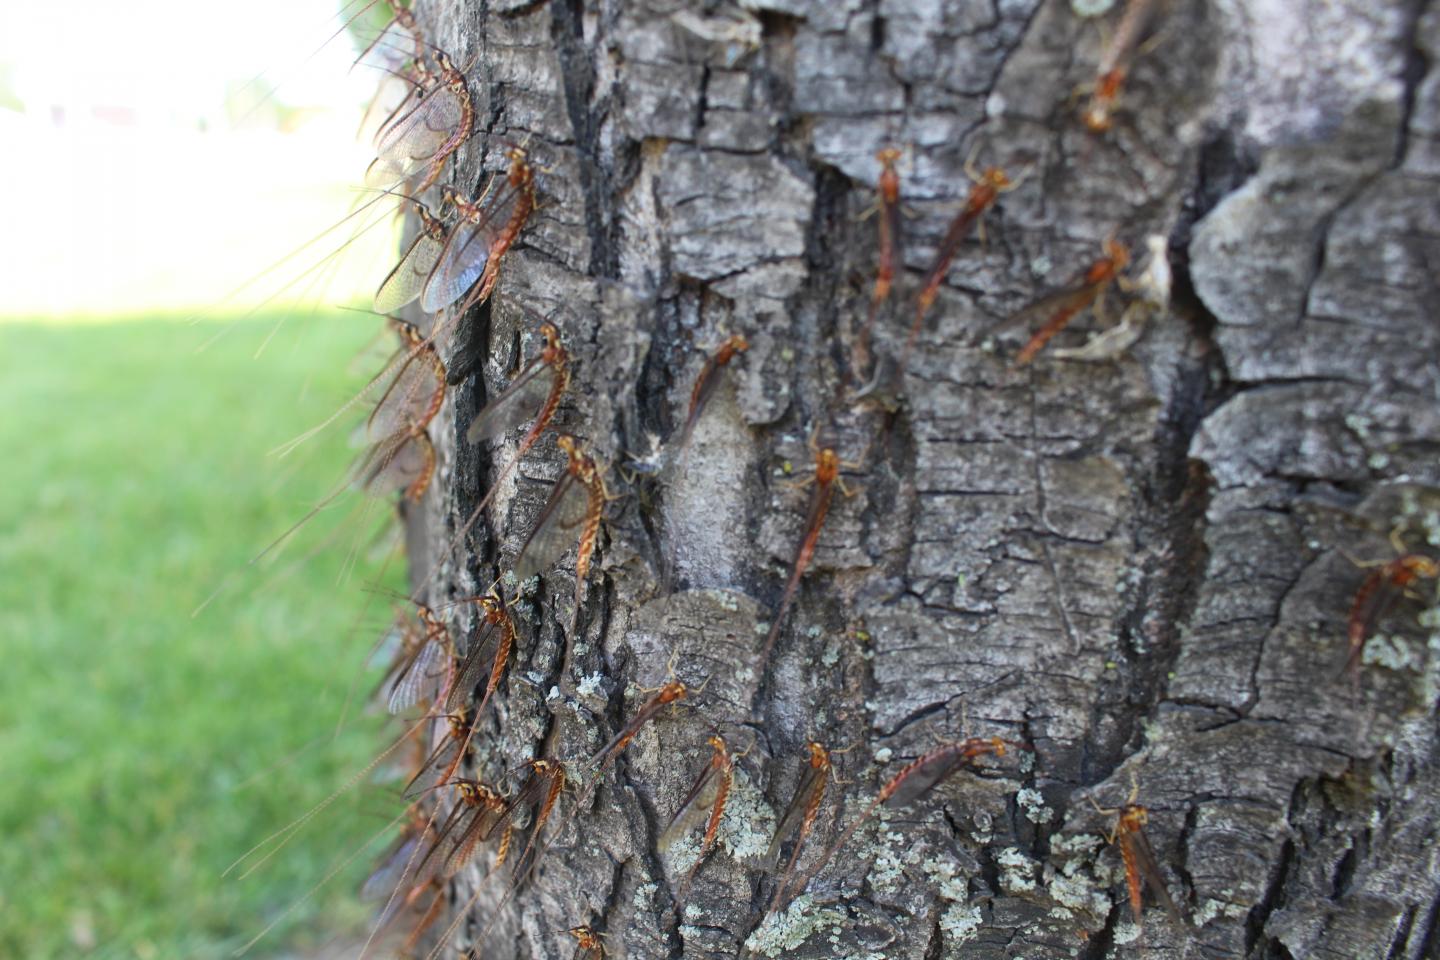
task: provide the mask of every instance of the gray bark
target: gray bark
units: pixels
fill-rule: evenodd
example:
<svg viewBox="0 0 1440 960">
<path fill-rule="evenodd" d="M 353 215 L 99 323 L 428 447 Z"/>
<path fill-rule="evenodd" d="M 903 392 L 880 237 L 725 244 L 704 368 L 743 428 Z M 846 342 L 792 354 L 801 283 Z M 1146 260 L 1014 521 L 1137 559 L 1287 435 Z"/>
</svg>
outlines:
<svg viewBox="0 0 1440 960">
<path fill-rule="evenodd" d="M 610 957 L 736 956 L 747 937 L 760 957 L 1431 957 L 1440 955 L 1436 696 L 1440 651 L 1435 598 L 1402 602 L 1370 648 L 1358 687 L 1343 675 L 1347 614 L 1366 562 L 1393 558 L 1385 534 L 1399 524 L 1410 546 L 1440 542 L 1440 381 L 1434 308 L 1440 264 L 1440 11 L 1429 0 L 1170 0 L 1161 7 L 1158 45 L 1138 56 L 1115 131 L 1098 137 L 1080 126 L 1072 90 L 1093 79 L 1104 31 L 1059 0 L 756 0 L 704 7 L 664 2 L 476 3 L 419 10 L 436 43 L 468 63 L 484 131 L 534 150 L 541 205 L 450 359 L 454 388 L 436 428 L 441 480 L 409 519 L 411 560 L 422 574 L 514 449 L 456 443 L 471 416 L 534 347 L 525 308 L 557 314 L 578 375 L 559 421 L 611 463 L 612 502 L 576 636 L 567 637 L 574 581 L 566 561 L 520 603 L 523 641 L 478 739 L 480 775 L 499 780 L 527 756 L 589 757 L 664 679 L 672 651 L 680 678 L 705 691 L 642 731 L 582 810 L 567 793 L 538 873 L 496 914 L 506 884 L 493 880 L 451 943 L 463 948 L 483 929 L 485 957 L 571 957 L 576 923 L 605 932 Z M 898 354 L 921 273 L 970 186 L 961 166 L 977 142 L 980 162 L 1033 170 L 962 247 L 905 378 L 898 410 L 848 401 L 844 371 L 874 278 L 876 150 L 899 144 L 907 221 L 897 309 L 879 322 L 877 352 Z M 1034 749 L 955 776 L 929 797 L 862 830 L 785 916 L 756 934 L 772 888 L 756 861 L 801 772 L 807 739 L 845 749 L 802 870 L 905 762 L 947 738 L 1002 735 Z M 1027 330 L 994 326 L 1089 263 L 1112 232 L 1138 250 L 1149 234 L 1166 238 L 1174 295 L 1133 347 L 1101 363 L 1061 358 L 1104 327 L 1083 315 L 1027 368 L 1009 365 Z M 678 918 L 673 896 L 686 867 L 658 855 L 654 840 L 709 754 L 704 738 L 718 725 L 745 756 L 716 850 Z M 446 560 L 431 588 L 435 601 L 488 585 L 511 557 L 564 461 L 548 440 L 525 461 L 458 560 Z M 761 723 L 747 729 L 754 664 L 798 542 L 809 495 L 785 478 L 804 475 L 815 431 L 855 467 L 835 503 L 769 669 Z M 1134 779 L 1150 812 L 1149 838 L 1189 930 L 1150 906 L 1142 934 L 1131 922 L 1120 861 L 1092 804 L 1122 804 Z M 656 453 L 683 421 L 690 387 L 708 350 L 736 330 L 752 340 L 698 428 L 686 475 Z M 468 191 L 503 164 L 504 143 L 480 137 L 462 150 L 453 181 Z M 679 566 L 674 591 L 661 582 L 672 550 Z"/>
</svg>

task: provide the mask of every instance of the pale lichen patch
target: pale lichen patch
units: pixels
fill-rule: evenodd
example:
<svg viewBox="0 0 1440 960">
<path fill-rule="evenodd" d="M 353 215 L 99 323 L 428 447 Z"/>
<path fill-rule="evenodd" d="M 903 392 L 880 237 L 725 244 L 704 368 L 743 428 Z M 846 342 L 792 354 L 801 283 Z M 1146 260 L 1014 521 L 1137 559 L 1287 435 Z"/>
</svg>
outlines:
<svg viewBox="0 0 1440 960">
<path fill-rule="evenodd" d="M 814 901 L 812 896 L 801 894 L 785 910 L 769 913 L 746 942 L 746 947 L 755 953 L 772 958 L 778 957 L 785 951 L 796 949 L 817 932 L 826 927 L 831 927 L 837 934 L 846 917 L 838 910 L 822 908 L 813 909 Z"/>
</svg>

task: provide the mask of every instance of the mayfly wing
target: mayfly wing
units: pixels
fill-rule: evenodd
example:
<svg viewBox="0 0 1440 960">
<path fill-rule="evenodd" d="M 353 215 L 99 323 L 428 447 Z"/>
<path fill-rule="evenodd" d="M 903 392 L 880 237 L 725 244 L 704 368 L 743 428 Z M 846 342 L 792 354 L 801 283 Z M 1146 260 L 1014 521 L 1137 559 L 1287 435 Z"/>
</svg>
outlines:
<svg viewBox="0 0 1440 960">
<path fill-rule="evenodd" d="M 443 366 L 437 362 L 433 351 L 426 348 L 413 351 L 401 361 L 399 367 L 383 388 L 374 408 L 365 421 L 364 438 L 366 442 L 377 443 L 402 431 L 413 432 L 423 429 L 438 411 L 446 386 Z"/>
<path fill-rule="evenodd" d="M 360 890 L 361 899 L 374 900 L 389 896 L 406 873 L 406 869 L 422 843 L 422 836 L 418 833 L 408 831 L 401 835 L 391 849 L 382 859 L 380 866 L 375 869 L 364 882 Z"/>
<path fill-rule="evenodd" d="M 536 807 L 529 829 L 529 835 L 525 846 L 514 862 L 514 875 L 521 879 L 528 870 L 530 859 L 537 849 L 537 842 L 559 797 L 565 782 L 564 768 L 557 761 L 543 759 L 531 762 L 531 773 L 525 784 L 500 814 L 492 827 L 492 831 L 512 822 L 517 810 L 532 806 Z"/>
<path fill-rule="evenodd" d="M 374 298 L 374 311 L 381 313 L 391 313 L 410 303 L 420 296 L 427 279 L 435 267 L 443 250 L 445 237 L 441 224 L 420 207 L 419 211 L 422 218 L 422 227 L 399 262 L 378 288 Z"/>
<path fill-rule="evenodd" d="M 1082 283 L 1059 290 L 1029 304 L 1018 312 L 993 325 L 992 330 L 998 331 L 1032 323 L 1038 319 L 1050 320 L 1060 314 L 1071 316 L 1088 306 L 1098 296 L 1102 283 Z"/>
<path fill-rule="evenodd" d="M 943 748 L 922 758 L 904 772 L 905 776 L 897 784 L 885 802 L 886 806 L 897 808 L 905 806 L 921 797 L 961 767 L 963 757 L 953 749 Z"/>
<path fill-rule="evenodd" d="M 545 571 L 578 539 L 578 527 L 584 521 L 588 508 L 589 497 L 585 487 L 568 469 L 556 483 L 550 497 L 535 522 L 530 534 L 517 555 L 513 568 L 516 577 L 522 581 Z"/>
<path fill-rule="evenodd" d="M 443 661 L 445 654 L 442 644 L 432 637 L 427 636 L 414 656 L 395 679 L 387 705 L 388 713 L 399 714 L 427 699 L 430 690 L 444 671 Z"/>
<path fill-rule="evenodd" d="M 939 747 L 913 762 L 893 778 L 885 795 L 884 804 L 892 808 L 902 807 L 918 799 L 978 756 L 988 754 L 1001 755 L 1005 753 L 1004 742 L 992 738 L 968 740 Z"/>
<path fill-rule="evenodd" d="M 720 781 L 719 775 L 723 766 L 718 755 L 706 765 L 658 840 L 658 848 L 662 853 L 667 852 L 672 845 L 706 818 L 719 793 Z"/>
<path fill-rule="evenodd" d="M 650 721 L 664 706 L 686 698 L 688 691 L 684 684 L 672 679 L 665 684 L 641 707 L 627 724 L 604 746 L 593 755 L 591 762 L 603 769 L 624 749 L 646 723 Z"/>
<path fill-rule="evenodd" d="M 1181 913 L 1168 891 L 1152 848 L 1141 827 L 1135 825 L 1122 828 L 1116 839 L 1126 853 L 1122 858 L 1129 868 L 1131 864 L 1177 924 L 1182 922 Z"/>
<path fill-rule="evenodd" d="M 398 116 L 378 132 L 376 140 L 377 157 L 366 173 L 365 184 L 372 187 L 392 187 L 407 180 L 425 168 L 454 136 L 464 117 L 464 107 L 455 89 L 442 82 L 427 93 L 412 108 Z"/>
<path fill-rule="evenodd" d="M 472 443 L 502 434 L 526 422 L 534 419 L 547 398 L 554 380 L 554 369 L 539 357 L 528 363 L 508 386 L 488 403 L 473 420 L 466 432 L 466 440 Z"/>
<path fill-rule="evenodd" d="M 508 183 L 498 188 L 499 192 L 472 217 L 464 217 L 453 227 L 435 266 L 428 279 L 421 295 L 421 305 L 424 310 L 432 313 L 449 306 L 462 298 L 485 272 L 496 237 L 509 221 L 522 191 Z"/>
<path fill-rule="evenodd" d="M 446 711 L 453 711 L 464 705 L 477 685 L 485 678 L 489 677 L 499 647 L 503 629 L 500 623 L 487 620 L 467 651 L 458 670 L 456 679 L 449 691 L 445 705 Z"/>
<path fill-rule="evenodd" d="M 507 804 L 498 794 L 478 784 L 475 799 L 475 808 L 469 821 L 461 832 L 455 837 L 453 849 L 445 860 L 442 873 L 447 877 L 453 876 L 471 860 L 479 846 L 490 839 Z"/>
<path fill-rule="evenodd" d="M 373 445 L 362 459 L 357 472 L 356 483 L 372 497 L 403 490 L 408 499 L 417 500 L 424 491 L 434 470 L 435 458 L 433 445 L 425 432 L 410 433 L 401 431 Z"/>
<path fill-rule="evenodd" d="M 807 765 L 798 783 L 791 801 L 778 824 L 773 838 L 765 856 L 765 860 L 769 869 L 773 870 L 777 866 L 782 845 L 789 836 L 799 830 L 815 792 L 823 788 L 825 779 L 828 775 L 828 767 Z"/>
</svg>

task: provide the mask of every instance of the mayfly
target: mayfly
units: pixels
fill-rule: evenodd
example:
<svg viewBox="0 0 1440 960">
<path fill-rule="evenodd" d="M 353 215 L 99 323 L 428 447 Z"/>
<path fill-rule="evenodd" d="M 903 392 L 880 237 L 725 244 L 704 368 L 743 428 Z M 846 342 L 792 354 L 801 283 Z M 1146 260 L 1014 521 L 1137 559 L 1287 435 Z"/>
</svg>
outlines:
<svg viewBox="0 0 1440 960">
<path fill-rule="evenodd" d="M 541 323 L 539 330 L 543 343 L 539 355 L 531 359 L 504 390 L 490 401 L 472 421 L 465 435 L 471 444 L 503 434 L 529 419 L 529 427 L 519 441 L 513 456 L 491 483 L 489 488 L 431 566 L 431 573 L 439 569 L 439 563 L 461 543 L 501 488 L 505 480 L 534 446 L 552 422 L 571 380 L 569 356 L 561 342 L 557 326 L 547 321 Z M 417 589 L 422 589 L 429 578 L 428 573 Z"/>
<path fill-rule="evenodd" d="M 1016 189 L 1025 178 L 1024 174 L 1012 181 L 1002 168 L 990 165 L 982 171 L 977 169 L 974 163 L 978 144 L 964 163 L 965 172 L 974 183 L 964 205 L 952 221 L 938 248 L 934 261 L 926 275 L 916 302 L 915 315 L 902 357 L 902 369 L 906 363 L 920 332 L 925 317 L 938 295 L 939 289 L 946 276 L 963 240 L 1002 193 Z"/>
<path fill-rule="evenodd" d="M 437 869 L 442 877 L 448 878 L 455 875 L 472 859 L 480 844 L 488 842 L 498 826 L 504 825 L 496 856 L 497 865 L 503 863 L 508 856 L 513 829 L 513 820 L 504 817 L 509 802 L 493 788 L 474 780 L 460 779 L 455 782 L 457 796 L 456 805 L 438 832 L 434 843 L 417 868 L 417 874 L 424 878 L 428 869 Z"/>
<path fill-rule="evenodd" d="M 686 418 L 680 436 L 679 445 L 683 461 L 687 453 L 695 427 L 718 386 L 720 370 L 725 367 L 739 354 L 747 351 L 751 345 L 742 334 L 731 334 L 705 362 L 692 387 Z"/>
<path fill-rule="evenodd" d="M 724 739 L 717 734 L 709 737 L 708 741 L 713 751 L 711 758 L 699 775 L 658 840 L 658 847 L 661 853 L 665 853 L 703 819 L 705 827 L 699 851 L 683 880 L 676 897 L 677 913 L 681 910 L 693 880 L 702 864 L 715 847 L 719 828 L 733 783 L 734 760 Z"/>
<path fill-rule="evenodd" d="M 605 952 L 599 936 L 586 924 L 569 929 L 569 933 L 578 940 L 574 960 L 604 960 Z"/>
<path fill-rule="evenodd" d="M 461 218 L 451 230 L 435 266 L 425 284 L 420 299 L 422 308 L 431 314 L 464 299 L 461 306 L 451 312 L 457 316 L 487 298 L 497 279 L 501 261 L 518 236 L 535 205 L 534 171 L 527 161 L 525 151 L 517 147 L 507 153 L 511 165 L 504 184 L 496 190 L 488 202 L 470 202 L 455 196 L 451 201 Z"/>
<path fill-rule="evenodd" d="M 1138 783 L 1132 782 L 1132 789 L 1126 803 L 1118 808 L 1103 808 L 1091 797 L 1090 802 L 1101 815 L 1117 817 L 1113 830 L 1106 835 L 1107 842 L 1118 847 L 1125 867 L 1127 888 L 1133 920 L 1137 928 L 1142 926 L 1143 900 L 1143 887 L 1148 886 L 1176 923 L 1183 925 L 1182 915 L 1167 889 L 1152 848 L 1143 830 L 1148 821 L 1148 811 L 1146 807 L 1135 802 L 1138 795 Z"/>
<path fill-rule="evenodd" d="M 1005 756 L 1007 741 L 997 737 L 987 738 L 972 738 L 942 745 L 908 764 L 888 780 L 874 799 L 812 866 L 794 889 L 797 894 L 803 891 L 814 876 L 853 836 L 881 806 L 898 809 L 918 800 L 946 779 L 981 756 Z"/>
<path fill-rule="evenodd" d="M 1348 634 L 1349 650 L 1345 670 L 1357 677 L 1365 644 L 1385 615 L 1410 586 L 1420 579 L 1435 579 L 1440 576 L 1440 566 L 1431 558 L 1417 553 L 1406 553 L 1368 573 L 1355 594 L 1348 617 Z"/>
<path fill-rule="evenodd" d="M 1093 262 L 1076 282 L 1064 289 L 1033 304 L 1011 320 L 1015 320 L 1042 315 L 1047 317 L 1046 321 L 1030 338 L 1017 355 L 1014 364 L 1018 366 L 1026 364 L 1079 313 L 1096 306 L 1129 262 L 1129 251 L 1123 244 L 1112 238 L 1105 241 L 1102 256 Z"/>
<path fill-rule="evenodd" d="M 443 51 L 436 51 L 435 60 L 439 73 L 436 84 L 412 107 L 390 120 L 376 135 L 377 156 L 366 172 L 365 183 L 370 187 L 392 188 L 418 177 L 418 181 L 411 193 L 419 197 L 438 179 L 446 161 L 470 136 L 474 125 L 475 111 L 464 72 L 456 66 Z"/>
<path fill-rule="evenodd" d="M 689 689 L 682 681 L 672 678 L 655 691 L 630 720 L 615 736 L 592 757 L 590 762 L 595 766 L 597 779 L 629 744 L 644 725 L 652 719 L 666 706 L 684 699 L 689 695 Z"/>
<path fill-rule="evenodd" d="M 1156 0 L 1130 0 L 1097 65 L 1097 76 L 1092 86 L 1090 100 L 1081 113 L 1081 118 L 1086 127 L 1094 133 L 1103 133 L 1111 129 L 1121 89 L 1129 71 L 1131 63 L 1156 6 Z"/>
<path fill-rule="evenodd" d="M 508 823 L 519 812 L 534 808 L 526 844 L 514 862 L 512 887 L 496 908 L 496 914 L 505 905 L 538 859 L 536 855 L 537 843 L 557 803 L 566 782 L 565 766 L 560 762 L 549 757 L 528 761 L 529 773 L 526 780 L 506 806 L 492 830 Z M 485 889 L 482 881 L 467 902 L 457 911 L 455 919 L 442 935 L 426 960 L 436 960 Z"/>
<path fill-rule="evenodd" d="M 853 350 L 852 365 L 857 376 L 862 379 L 870 364 L 869 345 L 874 324 L 882 307 L 889 297 L 900 256 L 901 217 L 900 194 L 900 180 L 897 164 L 903 152 L 894 148 L 884 148 L 875 155 L 881 166 L 881 173 L 877 184 L 878 236 L 877 271 L 868 316 L 857 337 Z"/>
<path fill-rule="evenodd" d="M 802 850 L 812 831 L 823 801 L 832 769 L 831 753 L 821 744 L 812 740 L 807 746 L 809 757 L 791 800 L 777 827 L 765 857 L 768 869 L 772 871 L 777 867 L 782 846 L 793 833 L 794 837 L 791 854 L 784 870 L 779 877 L 770 908 L 771 912 L 787 902 L 785 894 Z"/>
<path fill-rule="evenodd" d="M 568 456 L 566 471 L 558 480 L 511 567 L 517 579 L 524 580 L 548 570 L 554 561 L 578 535 L 579 547 L 576 562 L 577 609 L 596 544 L 604 505 L 609 498 L 600 469 L 572 435 L 561 434 L 556 442 Z"/>
<path fill-rule="evenodd" d="M 445 702 L 446 711 L 461 709 L 483 679 L 483 692 L 475 709 L 477 715 L 481 715 L 502 678 L 516 639 L 515 623 L 499 593 L 493 591 L 480 599 L 483 612 L 482 626 L 476 637 L 471 640 L 470 645 L 458 668 L 455 681 L 450 685 Z"/>
<path fill-rule="evenodd" d="M 691 393 L 685 421 L 682 427 L 679 440 L 679 478 L 684 478 L 688 473 L 690 446 L 694 431 L 704 410 L 713 396 L 721 380 L 720 372 L 739 354 L 748 351 L 750 344 L 743 335 L 737 333 L 730 336 L 707 358 L 695 380 Z M 681 537 L 672 537 L 666 572 L 667 581 L 676 568 L 676 553 Z"/>
<path fill-rule="evenodd" d="M 839 486 L 844 490 L 844 484 L 839 479 L 840 461 L 835 449 L 827 447 L 817 450 L 813 493 L 805 527 L 805 533 L 798 547 L 791 566 L 791 572 L 782 596 L 781 602 L 760 655 L 757 671 L 763 680 L 771 654 L 797 590 L 799 582 L 814 555 L 822 528 L 830 507 L 834 487 Z"/>
</svg>

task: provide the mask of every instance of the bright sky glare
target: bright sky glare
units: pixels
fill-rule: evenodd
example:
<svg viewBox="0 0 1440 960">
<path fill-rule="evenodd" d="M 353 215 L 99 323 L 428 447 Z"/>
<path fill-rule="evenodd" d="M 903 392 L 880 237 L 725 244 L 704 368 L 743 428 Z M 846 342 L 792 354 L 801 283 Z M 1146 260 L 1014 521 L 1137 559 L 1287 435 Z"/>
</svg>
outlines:
<svg viewBox="0 0 1440 960">
<path fill-rule="evenodd" d="M 233 313 L 276 293 L 281 279 L 226 299 L 233 288 L 345 214 L 373 152 L 355 136 L 361 112 L 377 83 L 374 72 L 352 67 L 356 46 L 342 23 L 367 0 L 260 0 L 224 5 L 210 0 L 76 0 L 52 4 L 3 0 L 9 10 L 0 42 L 0 175 L 9 227 L 0 238 L 5 287 L 0 316 L 58 317 L 200 310 Z M 394 245 L 387 222 L 369 232 L 370 247 L 340 264 L 341 275 L 322 287 L 305 280 L 278 298 L 326 303 L 348 300 L 378 283 Z M 345 240 L 346 233 L 316 247 L 309 262 L 290 265 L 298 272 Z"/>
</svg>

